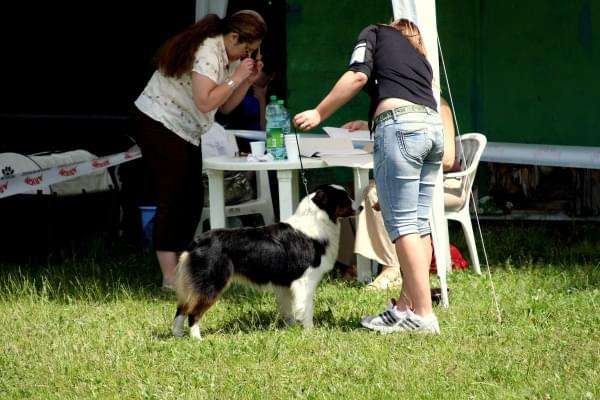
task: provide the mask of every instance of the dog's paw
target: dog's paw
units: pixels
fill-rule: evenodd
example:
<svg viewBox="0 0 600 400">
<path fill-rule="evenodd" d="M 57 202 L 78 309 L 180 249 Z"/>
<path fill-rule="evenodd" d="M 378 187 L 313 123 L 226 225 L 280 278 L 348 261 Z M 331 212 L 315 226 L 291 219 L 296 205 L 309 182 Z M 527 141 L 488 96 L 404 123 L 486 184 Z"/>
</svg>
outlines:
<svg viewBox="0 0 600 400">
<path fill-rule="evenodd" d="M 177 329 L 173 328 L 172 333 L 173 336 L 178 337 L 183 337 L 185 334 L 183 330 L 184 329 Z"/>
<path fill-rule="evenodd" d="M 190 336 L 195 339 L 197 340 L 201 340 L 202 339 L 200 331 L 200 327 L 199 324 L 194 324 L 190 329 Z"/>
</svg>

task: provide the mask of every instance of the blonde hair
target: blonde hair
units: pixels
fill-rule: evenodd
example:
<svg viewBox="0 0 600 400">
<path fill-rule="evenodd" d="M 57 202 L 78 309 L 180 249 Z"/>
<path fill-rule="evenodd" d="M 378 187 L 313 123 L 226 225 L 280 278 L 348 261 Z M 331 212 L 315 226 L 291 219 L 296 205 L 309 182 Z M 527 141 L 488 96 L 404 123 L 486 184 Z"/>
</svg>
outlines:
<svg viewBox="0 0 600 400">
<path fill-rule="evenodd" d="M 388 25 L 398 30 L 415 48 L 419 53 L 426 57 L 427 55 L 426 49 L 419 29 L 416 24 L 411 21 L 407 19 L 399 19 L 392 22 Z"/>
</svg>

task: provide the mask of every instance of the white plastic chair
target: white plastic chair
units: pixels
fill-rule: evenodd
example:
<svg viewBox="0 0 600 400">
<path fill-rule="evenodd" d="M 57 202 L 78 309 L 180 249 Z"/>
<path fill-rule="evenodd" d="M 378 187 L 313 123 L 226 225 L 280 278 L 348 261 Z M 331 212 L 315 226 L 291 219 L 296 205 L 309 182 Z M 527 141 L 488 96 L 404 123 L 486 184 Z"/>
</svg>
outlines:
<svg viewBox="0 0 600 400">
<path fill-rule="evenodd" d="M 457 138 L 456 149 L 458 156 L 462 159 L 463 171 L 444 173 L 444 194 L 445 216 L 447 220 L 454 220 L 460 222 L 468 248 L 473 270 L 476 274 L 481 274 L 480 265 L 470 213 L 471 192 L 480 159 L 487 143 L 487 139 L 482 133 L 466 133 Z M 454 180 L 457 184 L 453 186 L 450 180 Z"/>
<path fill-rule="evenodd" d="M 234 204 L 225 206 L 225 217 L 237 217 L 247 215 L 260 214 L 265 225 L 274 223 L 275 219 L 270 189 L 269 182 L 268 171 L 264 170 L 256 172 L 256 198 L 238 204 Z M 197 231 L 202 233 L 205 221 L 209 220 L 210 213 L 208 207 L 203 207 L 200 221 Z M 230 145 L 235 148 L 236 153 L 238 150 L 235 134 L 235 131 L 226 131 L 226 137 Z"/>
</svg>

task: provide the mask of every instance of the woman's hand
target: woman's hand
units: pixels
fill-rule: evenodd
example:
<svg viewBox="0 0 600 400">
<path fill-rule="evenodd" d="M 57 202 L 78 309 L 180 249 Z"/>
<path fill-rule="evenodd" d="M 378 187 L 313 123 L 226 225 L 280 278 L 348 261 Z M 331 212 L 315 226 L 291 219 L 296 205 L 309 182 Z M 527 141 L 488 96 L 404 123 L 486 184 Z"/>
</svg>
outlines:
<svg viewBox="0 0 600 400">
<path fill-rule="evenodd" d="M 349 131 L 364 130 L 368 130 L 368 122 L 364 120 L 355 120 L 346 123 L 341 126 L 341 128 L 348 129 Z"/>
<path fill-rule="evenodd" d="M 239 65 L 235 71 L 232 75 L 231 79 L 235 81 L 238 86 L 247 79 L 252 79 L 249 77 L 255 76 L 256 72 L 255 71 L 255 61 L 251 58 L 246 58 L 241 61 Z M 261 64 L 260 69 L 262 69 L 262 62 L 257 62 Z"/>
<path fill-rule="evenodd" d="M 298 114 L 294 116 L 293 121 L 294 125 L 301 130 L 306 131 L 311 129 L 317 126 L 321 123 L 321 116 L 319 112 L 315 109 L 310 109 L 312 110 L 307 110 Z"/>
<path fill-rule="evenodd" d="M 340 78 L 329 93 L 319 104 L 316 108 L 302 112 L 294 117 L 294 125 L 304 131 L 314 128 L 333 114 L 338 109 L 345 104 L 361 90 L 368 81 L 368 76 L 362 72 L 346 71 Z"/>
<path fill-rule="evenodd" d="M 261 77 L 261 73 L 264 65 L 262 61 L 253 61 L 253 66 L 251 74 L 247 78 L 250 83 L 253 84 Z"/>
</svg>

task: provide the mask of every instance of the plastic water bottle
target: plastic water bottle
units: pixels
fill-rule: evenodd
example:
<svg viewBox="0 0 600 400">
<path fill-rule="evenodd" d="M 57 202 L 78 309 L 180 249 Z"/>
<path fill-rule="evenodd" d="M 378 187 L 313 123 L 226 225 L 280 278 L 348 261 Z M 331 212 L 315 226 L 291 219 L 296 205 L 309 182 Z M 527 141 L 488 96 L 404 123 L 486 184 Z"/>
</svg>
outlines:
<svg viewBox="0 0 600 400">
<path fill-rule="evenodd" d="M 284 100 L 280 99 L 277 102 L 279 106 L 280 112 L 282 113 L 282 117 L 283 123 L 282 128 L 284 140 L 284 149 L 285 147 L 285 139 L 286 135 L 290 135 L 291 133 L 291 117 L 288 111 L 285 107 L 284 104 Z M 285 155 L 286 160 L 287 158 L 287 150 L 285 150 L 286 154 Z"/>
<path fill-rule="evenodd" d="M 285 159 L 284 127 L 287 112 L 284 113 L 282 107 L 278 104 L 276 96 L 272 94 L 269 104 L 267 104 L 265 112 L 266 120 L 266 148 L 268 153 L 271 154 L 274 160 L 281 160 Z"/>
<path fill-rule="evenodd" d="M 286 135 L 290 134 L 291 130 L 291 120 L 290 115 L 288 111 L 285 107 L 284 104 L 284 100 L 280 99 L 276 101 L 278 104 L 283 117 L 283 124 L 282 128 L 283 130 L 283 134 Z"/>
</svg>

